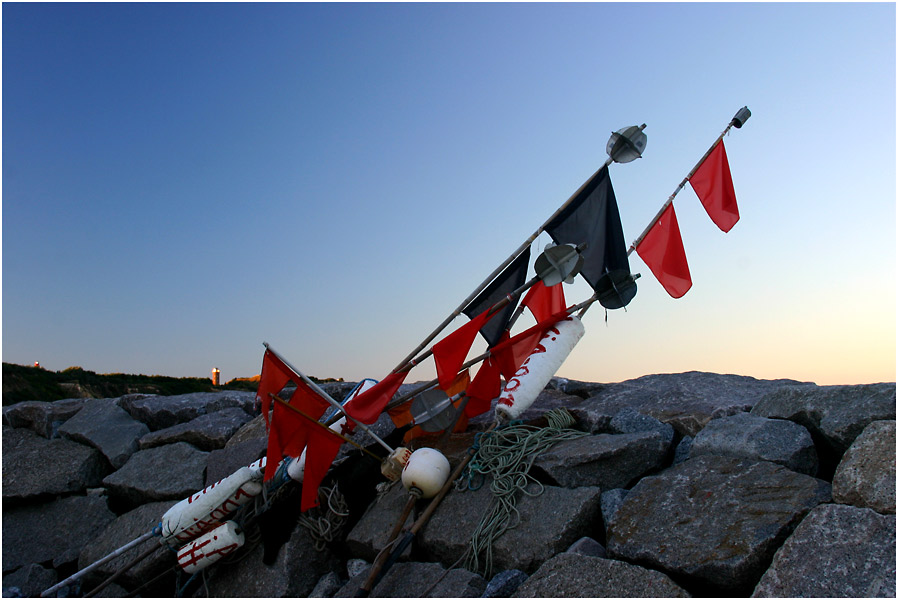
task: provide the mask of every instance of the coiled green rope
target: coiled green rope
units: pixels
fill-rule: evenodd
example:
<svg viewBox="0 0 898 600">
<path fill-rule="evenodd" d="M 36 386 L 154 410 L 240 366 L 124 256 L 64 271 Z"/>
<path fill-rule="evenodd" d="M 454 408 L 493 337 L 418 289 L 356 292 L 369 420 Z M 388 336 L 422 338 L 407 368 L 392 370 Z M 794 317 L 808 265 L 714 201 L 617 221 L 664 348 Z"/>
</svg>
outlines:
<svg viewBox="0 0 898 600">
<path fill-rule="evenodd" d="M 482 518 L 472 537 L 465 566 L 469 571 L 482 573 L 487 580 L 492 576 L 493 556 L 493 544 L 503 533 L 520 525 L 520 514 L 516 507 L 518 492 L 534 497 L 543 493 L 544 486 L 528 473 L 538 456 L 559 442 L 580 438 L 590 434 L 570 428 L 577 422 L 565 408 L 559 408 L 544 414 L 550 424 L 543 428 L 512 422 L 506 427 L 488 432 L 478 438 L 473 456 L 467 468 L 469 489 L 478 489 L 487 475 L 492 477 L 490 488 L 493 495 L 490 509 Z M 535 490 L 529 491 L 530 484 L 535 484 Z"/>
</svg>

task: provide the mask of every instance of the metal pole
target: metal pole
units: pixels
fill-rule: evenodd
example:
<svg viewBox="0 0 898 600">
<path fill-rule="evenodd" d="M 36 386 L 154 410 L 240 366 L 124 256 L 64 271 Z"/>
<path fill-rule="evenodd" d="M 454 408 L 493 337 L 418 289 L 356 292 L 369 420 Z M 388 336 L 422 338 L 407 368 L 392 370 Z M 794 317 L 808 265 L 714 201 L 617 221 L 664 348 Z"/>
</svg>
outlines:
<svg viewBox="0 0 898 600">
<path fill-rule="evenodd" d="M 610 165 L 613 161 L 610 156 L 600 168 L 583 183 L 533 234 L 481 283 L 437 328 L 394 368 L 393 372 L 402 371 L 416 355 L 432 341 L 445 327 L 449 325 L 476 296 L 482 291 L 510 264 L 525 250 L 529 247 L 532 243 L 559 214 L 568 207 L 579 194 L 602 170 Z"/>
<path fill-rule="evenodd" d="M 380 437 L 373 433 L 368 426 L 346 413 L 343 407 L 314 382 L 289 363 L 286 359 L 274 350 L 267 342 L 262 342 L 266 349 L 270 351 L 290 369 L 307 384 L 321 397 L 358 426 L 389 452 L 393 453 L 395 450 L 385 443 Z"/>
<path fill-rule="evenodd" d="M 718 137 L 680 183 L 674 191 L 665 202 L 655 216 L 643 231 L 630 246 L 627 252 L 627 256 L 630 256 L 635 249 L 639 245 L 667 208 L 672 202 L 677 194 L 681 191 L 692 176 L 732 127 L 737 124 L 737 119 L 733 118 L 722 133 Z"/>
<path fill-rule="evenodd" d="M 45 590 L 41 593 L 40 597 L 47 597 L 60 588 L 73 582 L 125 552 L 156 535 L 152 530 L 135 539 L 74 574 L 53 586 Z"/>
</svg>

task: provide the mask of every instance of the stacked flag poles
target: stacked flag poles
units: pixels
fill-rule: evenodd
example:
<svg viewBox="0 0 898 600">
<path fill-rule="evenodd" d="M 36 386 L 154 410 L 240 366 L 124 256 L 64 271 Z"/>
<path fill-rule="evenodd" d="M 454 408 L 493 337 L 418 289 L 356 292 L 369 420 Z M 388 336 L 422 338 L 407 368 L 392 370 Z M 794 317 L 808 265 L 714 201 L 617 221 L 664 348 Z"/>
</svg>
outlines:
<svg viewBox="0 0 898 600">
<path fill-rule="evenodd" d="M 596 179 L 600 173 L 614 162 L 628 162 L 640 156 L 645 143 L 643 134 L 642 139 L 635 143 L 630 139 L 633 134 L 639 135 L 647 125 L 643 124 L 621 130 L 617 133 L 613 133 L 607 147 L 609 156 L 600 168 L 595 171 L 536 231 L 504 261 L 430 334 L 392 370 L 393 374 L 407 369 L 410 363 L 414 366 L 416 356 L 446 328 L 476 297 L 532 244 L 574 201 L 586 187 Z"/>
</svg>

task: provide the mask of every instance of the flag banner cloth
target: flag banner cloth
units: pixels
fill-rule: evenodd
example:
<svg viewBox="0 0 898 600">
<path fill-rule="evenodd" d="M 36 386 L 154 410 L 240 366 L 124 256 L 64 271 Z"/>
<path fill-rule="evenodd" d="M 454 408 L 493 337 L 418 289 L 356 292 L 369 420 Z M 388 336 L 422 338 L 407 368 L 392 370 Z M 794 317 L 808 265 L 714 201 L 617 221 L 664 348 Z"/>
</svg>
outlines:
<svg viewBox="0 0 898 600">
<path fill-rule="evenodd" d="M 588 244 L 582 252 L 584 263 L 580 273 L 596 292 L 604 292 L 613 287 L 607 280 L 611 278 L 621 283 L 616 286 L 620 299 L 608 308 L 624 307 L 635 295 L 636 283 L 629 279 L 630 272 L 627 255 L 627 249 L 615 196 L 608 171 L 607 165 L 585 186 L 569 205 L 544 228 L 557 244 Z"/>
<path fill-rule="evenodd" d="M 691 288 L 692 282 L 677 220 L 673 205 L 671 202 L 635 249 L 636 251 L 668 293 L 675 298 L 680 298 Z"/>
<path fill-rule="evenodd" d="M 440 389 L 446 390 L 451 386 L 464 362 L 478 332 L 491 317 L 488 308 L 432 347 Z"/>
<path fill-rule="evenodd" d="M 301 513 L 319 505 L 318 492 L 320 485 L 337 455 L 343 440 L 328 429 L 309 423 L 307 439 L 306 461 L 304 469 L 301 502 Z"/>
<path fill-rule="evenodd" d="M 465 414 L 469 419 L 486 412 L 490 409 L 492 400 L 501 394 L 501 385 L 499 363 L 494 357 L 487 357 L 482 363 L 472 382 L 468 387 L 467 392 L 469 399 L 468 403 L 465 407 Z"/>
<path fill-rule="evenodd" d="M 566 308 L 566 304 L 562 284 L 547 287 L 541 280 L 530 289 L 522 301 L 521 304 L 529 308 L 537 322 L 543 321 Z"/>
<path fill-rule="evenodd" d="M 711 152 L 696 170 L 689 180 L 694 190 L 701 201 L 707 213 L 714 223 L 724 232 L 728 232 L 740 218 L 733 183 L 723 140 L 721 139 Z"/>
<path fill-rule="evenodd" d="M 528 248 L 516 258 L 472 301 L 461 312 L 471 319 L 493 306 L 512 292 L 525 284 L 531 250 Z M 481 327 L 480 332 L 490 347 L 498 343 L 516 307 L 516 302 L 512 301 L 505 307 L 495 314 L 488 323 Z"/>
<path fill-rule="evenodd" d="M 345 413 L 351 417 L 367 425 L 376 422 L 386 406 L 402 384 L 410 371 L 402 372 L 392 372 L 377 384 L 358 395 L 344 406 Z M 353 423 L 347 422 L 351 430 L 355 428 Z"/>
<path fill-rule="evenodd" d="M 543 335 L 553 327 L 558 322 L 568 317 L 567 310 L 562 310 L 511 338 L 506 333 L 506 339 L 490 350 L 492 356 L 495 360 L 499 370 L 506 381 L 512 378 L 516 372 L 538 344 Z"/>
</svg>

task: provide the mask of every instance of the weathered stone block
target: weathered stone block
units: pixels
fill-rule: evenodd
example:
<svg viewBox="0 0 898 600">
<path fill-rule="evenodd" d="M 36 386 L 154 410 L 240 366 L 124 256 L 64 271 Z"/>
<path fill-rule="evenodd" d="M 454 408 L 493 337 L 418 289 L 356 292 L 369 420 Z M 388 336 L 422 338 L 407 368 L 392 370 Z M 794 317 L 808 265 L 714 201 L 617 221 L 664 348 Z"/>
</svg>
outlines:
<svg viewBox="0 0 898 600">
<path fill-rule="evenodd" d="M 835 502 L 874 509 L 878 512 L 895 514 L 896 504 L 896 462 L 895 458 L 896 440 L 896 432 L 895 421 L 874 421 L 868 425 L 847 450 L 835 472 L 833 480 L 833 498 Z"/>
<path fill-rule="evenodd" d="M 207 454 L 184 442 L 179 442 L 174 444 L 138 451 L 118 470 L 105 478 L 102 483 L 109 490 L 110 498 L 130 508 L 149 502 L 169 500 L 180 500 L 203 488 L 204 472 Z"/>
<path fill-rule="evenodd" d="M 251 416 L 241 408 L 227 408 L 200 416 L 187 422 L 153 432 L 148 432 L 139 439 L 140 450 L 178 442 L 188 442 L 200 450 L 209 451 L 223 448 L 232 435 L 236 432 L 246 423 L 251 420 Z"/>
<path fill-rule="evenodd" d="M 138 439 L 149 431 L 146 425 L 135 420 L 124 410 L 117 405 L 115 399 L 92 399 L 87 401 L 79 412 L 59 427 L 59 434 L 72 440 L 98 449 L 115 469 L 120 468 L 138 448 Z"/>
</svg>

